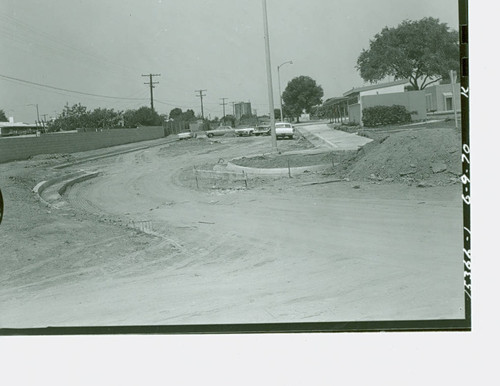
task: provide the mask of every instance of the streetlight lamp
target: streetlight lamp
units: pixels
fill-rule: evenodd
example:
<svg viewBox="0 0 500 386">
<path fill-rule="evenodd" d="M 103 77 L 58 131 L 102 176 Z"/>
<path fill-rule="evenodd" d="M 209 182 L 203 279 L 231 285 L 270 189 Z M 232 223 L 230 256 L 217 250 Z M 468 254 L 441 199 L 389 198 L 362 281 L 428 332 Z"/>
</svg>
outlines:
<svg viewBox="0 0 500 386">
<path fill-rule="evenodd" d="M 283 118 L 282 103 L 281 87 L 280 82 L 280 72 L 279 74 L 280 67 L 286 64 L 293 64 L 293 62 L 291 61 L 287 61 L 281 64 L 277 67 L 278 77 L 279 94 L 280 108 L 280 112 L 281 122 L 283 122 Z"/>
</svg>

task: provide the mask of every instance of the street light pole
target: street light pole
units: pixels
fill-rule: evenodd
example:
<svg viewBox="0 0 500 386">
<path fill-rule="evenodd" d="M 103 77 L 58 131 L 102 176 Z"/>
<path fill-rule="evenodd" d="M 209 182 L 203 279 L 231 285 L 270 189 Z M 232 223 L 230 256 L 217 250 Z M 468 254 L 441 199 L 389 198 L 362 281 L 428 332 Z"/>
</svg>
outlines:
<svg viewBox="0 0 500 386">
<path fill-rule="evenodd" d="M 281 85 L 280 82 L 280 73 L 279 71 L 281 66 L 285 65 L 286 64 L 293 64 L 293 62 L 292 61 L 288 61 L 281 64 L 277 67 L 278 77 L 279 94 L 280 108 L 280 112 L 281 122 L 283 122 L 283 118 L 282 103 Z"/>
<path fill-rule="evenodd" d="M 272 76 L 270 54 L 269 34 L 268 30 L 267 7 L 266 0 L 263 0 L 262 3 L 263 10 L 264 32 L 265 43 L 266 53 L 266 62 L 268 85 L 268 90 L 269 106 L 270 118 L 271 140 L 273 150 L 277 151 L 277 144 L 275 127 L 274 106 L 272 84 Z"/>
</svg>

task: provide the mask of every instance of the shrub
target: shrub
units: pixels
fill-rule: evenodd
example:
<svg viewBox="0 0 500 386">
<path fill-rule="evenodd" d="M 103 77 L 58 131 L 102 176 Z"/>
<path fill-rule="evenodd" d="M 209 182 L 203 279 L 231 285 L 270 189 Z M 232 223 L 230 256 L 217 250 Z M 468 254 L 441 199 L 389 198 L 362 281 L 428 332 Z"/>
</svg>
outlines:
<svg viewBox="0 0 500 386">
<path fill-rule="evenodd" d="M 406 123 L 411 122 L 411 113 L 404 106 L 398 105 L 391 106 L 377 106 L 365 108 L 363 110 L 363 124 L 366 126 L 373 127 L 382 125 L 397 124 Z"/>
</svg>

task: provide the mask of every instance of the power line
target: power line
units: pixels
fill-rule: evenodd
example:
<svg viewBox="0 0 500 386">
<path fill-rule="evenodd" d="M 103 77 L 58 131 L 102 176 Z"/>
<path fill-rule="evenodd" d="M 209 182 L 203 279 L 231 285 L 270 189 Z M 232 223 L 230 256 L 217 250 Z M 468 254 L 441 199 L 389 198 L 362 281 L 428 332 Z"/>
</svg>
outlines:
<svg viewBox="0 0 500 386">
<path fill-rule="evenodd" d="M 144 100 L 144 98 L 133 98 L 113 96 L 109 96 L 97 94 L 83 92 L 52 86 L 25 80 L 0 74 L 0 77 L 3 78 L 31 85 L 62 91 L 84 95 L 110 99 L 129 100 Z"/>
<path fill-rule="evenodd" d="M 152 74 L 144 75 L 144 74 L 141 76 L 145 77 L 149 77 L 149 83 L 143 83 L 145 84 L 149 84 L 150 90 L 150 96 L 151 110 L 154 111 L 153 96 L 153 88 L 156 88 L 152 85 L 154 84 L 158 84 L 160 82 L 153 82 L 152 80 L 153 76 L 161 76 L 161 74 Z"/>
</svg>

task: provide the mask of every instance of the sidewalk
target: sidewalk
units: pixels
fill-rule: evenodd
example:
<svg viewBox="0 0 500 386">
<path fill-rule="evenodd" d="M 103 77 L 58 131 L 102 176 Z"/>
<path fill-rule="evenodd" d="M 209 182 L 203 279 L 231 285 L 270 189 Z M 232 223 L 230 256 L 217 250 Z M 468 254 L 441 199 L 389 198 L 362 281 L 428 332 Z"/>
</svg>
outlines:
<svg viewBox="0 0 500 386">
<path fill-rule="evenodd" d="M 371 139 L 331 128 L 325 123 L 316 123 L 318 124 L 297 125 L 296 129 L 314 145 L 318 147 L 341 151 L 358 150 L 359 148 L 372 141 Z"/>
</svg>

